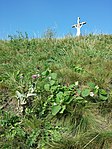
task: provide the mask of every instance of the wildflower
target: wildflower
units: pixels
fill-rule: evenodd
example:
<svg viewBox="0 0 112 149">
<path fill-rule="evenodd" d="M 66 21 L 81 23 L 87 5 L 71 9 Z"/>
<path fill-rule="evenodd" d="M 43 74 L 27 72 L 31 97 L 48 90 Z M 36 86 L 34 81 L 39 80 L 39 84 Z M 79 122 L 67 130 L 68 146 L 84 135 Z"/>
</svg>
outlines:
<svg viewBox="0 0 112 149">
<path fill-rule="evenodd" d="M 55 101 L 53 105 L 56 106 L 57 104 L 56 105 Z"/>
<path fill-rule="evenodd" d="M 37 74 L 38 79 L 40 76 L 40 74 Z"/>
<path fill-rule="evenodd" d="M 32 74 L 32 79 L 35 79 L 40 77 L 40 74 L 36 74 L 38 75 L 35 74 L 33 76 Z"/>
<path fill-rule="evenodd" d="M 51 80 L 51 77 L 48 77 L 49 81 Z"/>
<path fill-rule="evenodd" d="M 92 92 L 90 92 L 90 96 L 93 97 L 94 95 L 94 93 Z"/>
<path fill-rule="evenodd" d="M 78 86 L 78 81 L 77 82 L 76 80 L 75 85 Z"/>
<path fill-rule="evenodd" d="M 51 70 L 49 70 L 49 73 L 51 73 Z"/>
<path fill-rule="evenodd" d="M 37 75 L 32 75 L 32 79 L 36 79 L 37 77 Z"/>
</svg>

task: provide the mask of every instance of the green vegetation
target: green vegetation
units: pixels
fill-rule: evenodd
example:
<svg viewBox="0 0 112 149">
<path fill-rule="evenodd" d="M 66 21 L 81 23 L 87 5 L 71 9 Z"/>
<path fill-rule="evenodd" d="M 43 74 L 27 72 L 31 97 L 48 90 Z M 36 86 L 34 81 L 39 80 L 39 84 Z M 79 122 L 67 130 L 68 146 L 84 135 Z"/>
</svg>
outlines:
<svg viewBox="0 0 112 149">
<path fill-rule="evenodd" d="M 0 79 L 0 147 L 2 149 L 77 149 L 112 149 L 112 35 L 90 35 L 82 37 L 77 37 L 67 36 L 61 39 L 53 38 L 53 34 L 51 30 L 48 31 L 43 38 L 29 39 L 27 33 L 23 34 L 19 33 L 13 36 L 9 36 L 9 40 L 6 41 L 0 40 L 0 70 L 1 74 Z"/>
</svg>

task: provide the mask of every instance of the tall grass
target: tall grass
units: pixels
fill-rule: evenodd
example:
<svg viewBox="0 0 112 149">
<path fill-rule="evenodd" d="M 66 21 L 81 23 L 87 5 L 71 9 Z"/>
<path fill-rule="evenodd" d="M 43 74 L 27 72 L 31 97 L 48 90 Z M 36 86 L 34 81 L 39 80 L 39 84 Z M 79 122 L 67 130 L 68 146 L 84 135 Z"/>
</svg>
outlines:
<svg viewBox="0 0 112 149">
<path fill-rule="evenodd" d="M 0 117 L 1 121 L 0 132 L 1 133 L 0 140 L 0 148 L 6 149 L 24 148 L 28 149 L 33 148 L 45 149 L 49 148 L 54 149 L 111 149 L 112 147 L 112 96 L 112 35 L 90 35 L 82 37 L 65 37 L 61 39 L 54 38 L 52 33 L 49 36 L 49 31 L 45 38 L 29 39 L 27 34 L 23 35 L 22 33 L 13 36 L 9 36 L 10 40 L 6 41 L 0 41 L 0 82 L 1 97 L 0 102 L 0 109 L 1 113 Z M 57 112 L 54 116 L 50 110 L 50 109 L 54 100 L 60 92 L 65 94 L 69 94 L 70 98 L 73 96 L 79 97 L 77 104 L 74 99 L 68 104 L 63 103 L 63 111 Z M 92 82 L 102 90 L 102 94 L 95 95 L 94 99 L 85 95 L 82 102 L 82 93 L 78 92 L 88 88 L 88 82 Z M 23 114 L 18 110 L 17 91 L 22 93 L 18 95 L 27 100 L 32 102 L 24 106 L 25 110 Z M 56 91 L 49 90 L 48 84 L 46 85 L 48 77 L 50 79 L 47 72 L 53 72 L 50 77 L 53 76 L 52 84 Z M 28 93 L 33 89 L 37 95 L 36 97 L 28 97 Z M 70 88 L 70 85 L 75 83 L 78 82 L 79 90 Z M 38 76 L 39 81 L 36 82 L 32 77 L 33 75 Z M 103 100 L 99 100 L 103 93 Z M 44 84 L 46 88 L 44 89 Z"/>
</svg>

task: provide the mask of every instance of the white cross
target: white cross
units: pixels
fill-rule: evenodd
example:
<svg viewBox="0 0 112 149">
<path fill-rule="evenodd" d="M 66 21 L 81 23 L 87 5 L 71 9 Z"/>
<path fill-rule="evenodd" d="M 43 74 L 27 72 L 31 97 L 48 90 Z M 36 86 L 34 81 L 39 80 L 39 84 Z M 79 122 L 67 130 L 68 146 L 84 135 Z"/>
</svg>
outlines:
<svg viewBox="0 0 112 149">
<path fill-rule="evenodd" d="M 78 29 L 77 30 L 76 36 L 80 36 L 81 33 L 80 32 L 81 27 L 85 24 L 87 23 L 85 22 L 80 23 L 80 17 L 78 17 L 77 22 L 77 24 L 75 24 L 71 27 L 74 28 Z"/>
</svg>

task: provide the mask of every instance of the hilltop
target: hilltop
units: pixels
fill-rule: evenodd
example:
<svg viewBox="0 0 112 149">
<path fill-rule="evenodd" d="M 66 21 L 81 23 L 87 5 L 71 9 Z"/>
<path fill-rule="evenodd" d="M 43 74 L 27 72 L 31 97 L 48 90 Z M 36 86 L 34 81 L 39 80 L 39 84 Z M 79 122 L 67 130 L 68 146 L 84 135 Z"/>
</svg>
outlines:
<svg viewBox="0 0 112 149">
<path fill-rule="evenodd" d="M 104 149 L 112 147 L 112 80 L 112 35 L 93 35 L 91 34 L 87 36 L 77 37 L 70 36 L 59 39 L 49 37 L 33 39 L 29 39 L 27 34 L 23 35 L 21 33 L 13 36 L 9 36 L 10 40 L 0 40 L 0 70 L 1 74 L 0 79 L 0 86 L 1 94 L 0 105 L 1 117 L 0 115 L 1 123 L 0 130 L 1 134 L 0 141 L 0 148 L 4 148 L 11 149 L 15 148 L 37 149 L 35 148 L 44 149 L 49 148 L 54 149 L 58 148 L 59 149 Z"/>
</svg>

